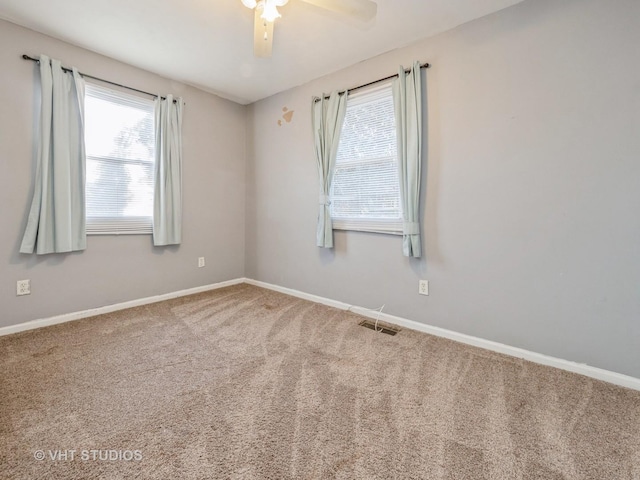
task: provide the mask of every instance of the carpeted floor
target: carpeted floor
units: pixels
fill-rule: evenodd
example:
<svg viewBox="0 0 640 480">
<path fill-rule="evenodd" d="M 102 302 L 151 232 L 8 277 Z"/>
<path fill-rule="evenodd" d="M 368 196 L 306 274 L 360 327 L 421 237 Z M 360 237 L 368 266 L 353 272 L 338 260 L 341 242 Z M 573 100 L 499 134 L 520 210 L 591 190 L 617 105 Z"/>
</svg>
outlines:
<svg viewBox="0 0 640 480">
<path fill-rule="evenodd" d="M 640 393 L 561 371 L 408 330 L 390 337 L 359 326 L 357 315 L 247 285 L 233 287 L 0 338 L 0 479 L 74 478 L 241 479 L 592 479 L 597 480 L 640 479 Z M 46 459 L 34 459 L 40 450 Z"/>
</svg>

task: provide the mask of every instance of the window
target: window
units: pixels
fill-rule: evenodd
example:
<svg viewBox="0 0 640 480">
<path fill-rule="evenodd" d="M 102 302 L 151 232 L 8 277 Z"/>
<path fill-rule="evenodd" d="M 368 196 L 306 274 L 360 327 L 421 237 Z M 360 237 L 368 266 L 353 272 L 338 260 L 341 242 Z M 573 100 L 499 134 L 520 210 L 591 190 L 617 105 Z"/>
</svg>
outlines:
<svg viewBox="0 0 640 480">
<path fill-rule="evenodd" d="M 402 215 L 398 177 L 397 146 L 393 100 L 391 85 L 387 85 L 351 95 L 348 100 L 346 113 L 340 139 L 331 191 L 331 213 L 334 229 L 354 230 L 398 234 L 402 234 Z"/>
<path fill-rule="evenodd" d="M 86 194 L 87 234 L 152 234 L 154 184 L 155 141 L 154 120 L 154 102 L 87 83 L 85 98 L 85 139 L 87 160 L 86 167 Z"/>
</svg>

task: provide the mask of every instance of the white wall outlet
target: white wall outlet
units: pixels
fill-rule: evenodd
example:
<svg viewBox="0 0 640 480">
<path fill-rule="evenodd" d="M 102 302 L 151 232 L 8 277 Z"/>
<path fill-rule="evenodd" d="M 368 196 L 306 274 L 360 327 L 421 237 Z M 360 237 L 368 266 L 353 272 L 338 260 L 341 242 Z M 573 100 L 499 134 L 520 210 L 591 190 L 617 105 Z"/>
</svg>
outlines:
<svg viewBox="0 0 640 480">
<path fill-rule="evenodd" d="M 31 293 L 30 288 L 30 280 L 26 279 L 28 280 L 21 280 L 17 281 L 17 286 L 16 293 L 17 291 L 17 296 L 28 295 Z"/>
<path fill-rule="evenodd" d="M 428 281 L 426 280 L 420 280 L 419 283 L 419 294 L 424 295 L 429 295 L 429 290 Z"/>
<path fill-rule="evenodd" d="M 205 257 L 199 257 L 198 260 L 198 267 L 200 268 L 205 267 Z"/>
</svg>

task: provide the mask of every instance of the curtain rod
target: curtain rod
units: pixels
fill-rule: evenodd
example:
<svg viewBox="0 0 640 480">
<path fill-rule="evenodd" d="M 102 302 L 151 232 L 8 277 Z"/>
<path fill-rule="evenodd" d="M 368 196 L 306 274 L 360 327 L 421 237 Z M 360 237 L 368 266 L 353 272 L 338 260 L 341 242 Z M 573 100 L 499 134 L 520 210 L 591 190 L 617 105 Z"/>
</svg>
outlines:
<svg viewBox="0 0 640 480">
<path fill-rule="evenodd" d="M 398 76 L 398 74 L 394 74 L 389 76 L 372 81 L 368 83 L 350 88 L 346 90 L 349 93 L 353 91 L 373 85 L 384 81 L 389 80 Z M 428 63 L 420 64 L 420 68 L 429 68 L 432 66 Z M 411 72 L 411 69 L 404 69 L 405 73 Z M 314 102 L 320 101 L 320 98 L 315 98 Z M 325 98 L 330 98 L 329 96 L 325 96 Z"/>
<path fill-rule="evenodd" d="M 81 76 L 95 80 L 112 85 L 120 87 L 157 98 L 159 97 L 159 95 L 124 85 L 90 75 L 80 72 L 78 72 Z M 39 64 L 40 60 L 36 58 L 31 57 L 23 53 L 22 58 L 25 60 L 30 60 L 35 62 Z M 62 70 L 66 72 L 72 72 L 72 69 L 62 66 Z M 160 98 L 164 100 L 167 97 L 160 96 Z"/>
</svg>

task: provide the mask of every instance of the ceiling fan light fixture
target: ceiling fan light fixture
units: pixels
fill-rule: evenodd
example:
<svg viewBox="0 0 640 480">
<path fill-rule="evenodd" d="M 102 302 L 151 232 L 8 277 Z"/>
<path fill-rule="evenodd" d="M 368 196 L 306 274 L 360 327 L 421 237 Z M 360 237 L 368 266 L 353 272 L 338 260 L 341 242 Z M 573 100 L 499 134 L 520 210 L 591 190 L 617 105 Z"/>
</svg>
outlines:
<svg viewBox="0 0 640 480">
<path fill-rule="evenodd" d="M 276 19 L 281 17 L 281 15 L 277 9 L 276 0 L 264 0 L 263 9 L 261 16 L 261 18 L 269 22 L 274 22 Z"/>
<path fill-rule="evenodd" d="M 281 17 L 278 8 L 288 4 L 290 0 L 240 0 L 245 6 L 254 10 L 254 35 L 254 56 L 258 58 L 270 58 L 272 53 L 273 35 L 275 20 Z M 377 10 L 377 3 L 372 0 L 298 0 L 320 8 L 363 21 L 370 21 L 375 18 Z"/>
</svg>

